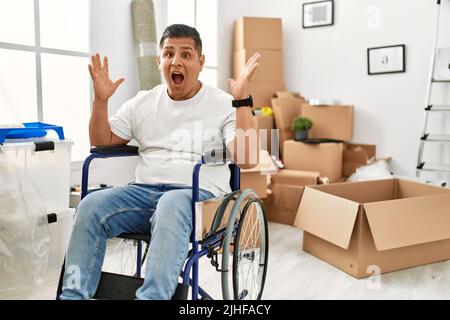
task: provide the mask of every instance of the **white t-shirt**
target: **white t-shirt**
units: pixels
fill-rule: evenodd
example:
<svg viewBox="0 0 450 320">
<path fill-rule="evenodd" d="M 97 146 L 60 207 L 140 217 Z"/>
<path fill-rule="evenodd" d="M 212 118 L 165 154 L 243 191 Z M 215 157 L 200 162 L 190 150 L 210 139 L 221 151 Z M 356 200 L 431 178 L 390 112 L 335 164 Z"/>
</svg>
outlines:
<svg viewBox="0 0 450 320">
<path fill-rule="evenodd" d="M 199 92 L 193 97 L 187 100 L 175 101 L 170 98 L 167 92 L 167 87 L 164 83 L 148 91 L 141 91 L 133 98 L 124 103 L 115 115 L 109 118 L 109 122 L 113 133 L 122 138 L 128 140 L 136 139 L 139 144 L 139 156 L 136 171 L 136 182 L 147 184 L 179 184 L 192 186 L 192 174 L 193 168 L 204 152 L 222 149 L 235 138 L 236 114 L 231 102 L 233 97 L 221 90 L 203 84 Z M 220 165 L 205 165 L 201 167 L 199 183 L 200 188 L 210 191 L 216 196 L 230 192 L 230 171 L 227 164 Z"/>
</svg>

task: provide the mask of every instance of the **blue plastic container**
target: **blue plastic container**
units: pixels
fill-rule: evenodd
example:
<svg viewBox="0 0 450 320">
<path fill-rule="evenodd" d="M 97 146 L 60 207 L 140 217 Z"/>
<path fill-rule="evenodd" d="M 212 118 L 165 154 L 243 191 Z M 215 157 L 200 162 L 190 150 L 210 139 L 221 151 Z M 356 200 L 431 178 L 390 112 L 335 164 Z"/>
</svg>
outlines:
<svg viewBox="0 0 450 320">
<path fill-rule="evenodd" d="M 28 123 L 23 123 L 24 127 L 22 128 L 0 128 L 0 144 L 3 144 L 6 139 L 17 139 L 36 138 L 40 138 L 46 136 L 49 130 L 53 130 L 57 133 L 60 140 L 65 140 L 63 129 L 63 127 L 45 123 L 39 122 L 30 122 Z"/>
</svg>

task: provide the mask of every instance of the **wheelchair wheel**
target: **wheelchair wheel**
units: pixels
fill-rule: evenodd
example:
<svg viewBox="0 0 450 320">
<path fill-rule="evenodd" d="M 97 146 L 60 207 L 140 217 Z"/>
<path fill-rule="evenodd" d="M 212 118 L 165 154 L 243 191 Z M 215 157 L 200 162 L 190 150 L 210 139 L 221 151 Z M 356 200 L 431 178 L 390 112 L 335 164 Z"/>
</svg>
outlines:
<svg viewBox="0 0 450 320">
<path fill-rule="evenodd" d="M 103 269 L 104 271 L 126 275 L 132 276 L 136 276 L 136 264 L 138 255 L 137 250 L 137 241 L 128 239 L 119 238 L 115 238 L 108 241 L 108 243 L 104 262 Z M 147 243 L 142 243 L 143 248 L 141 256 L 142 271 L 144 271 L 144 263 L 147 255 L 148 247 Z"/>
<path fill-rule="evenodd" d="M 222 267 L 222 288 L 223 298 L 226 300 L 233 298 L 236 300 L 257 300 L 261 299 L 264 287 L 267 269 L 268 253 L 268 228 L 263 205 L 261 201 L 252 190 L 246 189 L 241 194 L 236 201 L 231 212 L 223 244 Z M 228 261 L 231 256 L 232 262 Z"/>
</svg>

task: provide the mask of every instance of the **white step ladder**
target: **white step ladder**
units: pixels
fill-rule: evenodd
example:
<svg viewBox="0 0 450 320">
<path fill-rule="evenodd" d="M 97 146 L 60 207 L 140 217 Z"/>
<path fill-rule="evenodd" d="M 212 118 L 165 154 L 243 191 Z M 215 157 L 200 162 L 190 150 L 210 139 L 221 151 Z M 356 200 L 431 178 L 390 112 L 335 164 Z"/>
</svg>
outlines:
<svg viewBox="0 0 450 320">
<path fill-rule="evenodd" d="M 435 32 L 433 46 L 433 52 L 430 65 L 429 80 L 427 90 L 427 96 L 424 123 L 422 134 L 420 142 L 418 158 L 416 170 L 416 176 L 420 177 L 421 172 L 447 173 L 450 174 L 450 164 L 440 163 L 431 163 L 424 160 L 424 152 L 425 144 L 430 143 L 450 143 L 450 135 L 430 133 L 429 122 L 429 113 L 450 114 L 450 105 L 439 105 L 431 104 L 432 93 L 434 85 L 437 83 L 448 83 L 450 86 L 450 48 L 437 48 L 438 39 L 439 35 L 440 19 L 441 0 L 437 0 Z M 445 186 L 446 182 L 441 185 Z"/>
</svg>

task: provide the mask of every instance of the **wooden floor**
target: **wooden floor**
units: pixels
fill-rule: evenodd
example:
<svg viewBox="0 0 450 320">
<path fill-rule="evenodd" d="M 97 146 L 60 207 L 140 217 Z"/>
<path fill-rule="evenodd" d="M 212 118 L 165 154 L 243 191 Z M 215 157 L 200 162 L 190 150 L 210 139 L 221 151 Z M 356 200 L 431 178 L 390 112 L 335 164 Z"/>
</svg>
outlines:
<svg viewBox="0 0 450 320">
<path fill-rule="evenodd" d="M 385 274 L 375 279 L 356 279 L 301 250 L 302 236 L 302 231 L 294 227 L 269 222 L 270 245 L 269 258 L 269 265 L 263 299 L 402 299 L 450 299 L 450 261 L 442 262 Z M 203 259 L 200 265 L 200 285 L 216 299 L 221 299 L 220 276 L 210 264 L 208 259 Z M 31 299 L 54 299 L 55 283 L 50 283 L 37 294 L 33 295 Z M 109 250 L 108 255 L 118 257 L 118 253 L 113 253 Z M 115 258 L 108 260 L 111 265 Z"/>
</svg>

